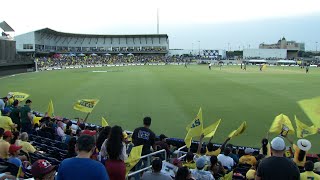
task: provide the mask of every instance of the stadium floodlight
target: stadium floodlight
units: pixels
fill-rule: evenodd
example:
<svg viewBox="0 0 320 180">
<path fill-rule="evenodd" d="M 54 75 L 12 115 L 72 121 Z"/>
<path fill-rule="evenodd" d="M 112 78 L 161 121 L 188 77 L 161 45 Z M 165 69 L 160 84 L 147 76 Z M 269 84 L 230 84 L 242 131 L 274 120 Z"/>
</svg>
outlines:
<svg viewBox="0 0 320 180">
<path fill-rule="evenodd" d="M 123 56 L 125 54 L 119 53 L 118 56 Z"/>
</svg>

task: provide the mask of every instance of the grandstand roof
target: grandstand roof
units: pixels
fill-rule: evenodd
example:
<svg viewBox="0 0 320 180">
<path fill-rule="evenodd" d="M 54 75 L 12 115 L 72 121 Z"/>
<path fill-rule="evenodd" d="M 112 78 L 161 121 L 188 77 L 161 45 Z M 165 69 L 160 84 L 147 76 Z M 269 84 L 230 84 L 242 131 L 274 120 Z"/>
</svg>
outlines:
<svg viewBox="0 0 320 180">
<path fill-rule="evenodd" d="M 14 31 L 5 21 L 1 21 L 3 22 L 0 22 L 0 28 L 3 29 L 4 32 L 14 32 Z"/>
<path fill-rule="evenodd" d="M 79 37 L 91 37 L 95 38 L 96 37 L 105 38 L 118 37 L 116 38 L 123 37 L 123 38 L 130 37 L 139 37 L 143 36 L 154 37 L 168 37 L 168 35 L 166 34 L 143 34 L 119 35 L 111 35 L 93 34 L 86 34 L 68 33 L 56 31 L 52 29 L 48 28 L 44 28 L 42 29 L 34 31 L 36 32 L 47 33 L 62 36 L 66 36 L 70 37 L 74 36 Z"/>
</svg>

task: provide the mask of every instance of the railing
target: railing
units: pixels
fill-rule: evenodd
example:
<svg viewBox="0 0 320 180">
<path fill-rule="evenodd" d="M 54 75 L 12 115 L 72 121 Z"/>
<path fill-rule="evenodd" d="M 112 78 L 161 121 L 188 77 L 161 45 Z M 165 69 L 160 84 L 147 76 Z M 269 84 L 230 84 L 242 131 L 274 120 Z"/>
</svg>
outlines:
<svg viewBox="0 0 320 180">
<path fill-rule="evenodd" d="M 163 149 L 158 151 L 142 156 L 141 156 L 140 160 L 146 158 L 147 158 L 147 163 L 146 167 L 136 171 L 132 172 L 128 174 L 127 179 L 132 176 L 145 171 L 151 168 L 152 166 L 150 164 L 150 157 L 157 154 L 164 153 L 164 161 L 167 161 L 167 156 L 166 151 L 167 150 Z"/>
</svg>

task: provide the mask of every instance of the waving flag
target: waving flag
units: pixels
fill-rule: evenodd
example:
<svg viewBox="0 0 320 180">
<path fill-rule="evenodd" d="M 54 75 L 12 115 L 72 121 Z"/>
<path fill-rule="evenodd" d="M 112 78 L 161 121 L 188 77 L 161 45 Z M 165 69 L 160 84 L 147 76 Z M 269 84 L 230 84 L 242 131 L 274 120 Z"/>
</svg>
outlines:
<svg viewBox="0 0 320 180">
<path fill-rule="evenodd" d="M 73 108 L 76 110 L 87 113 L 91 113 L 94 108 L 99 101 L 98 99 L 82 99 L 77 101 Z"/>
<path fill-rule="evenodd" d="M 281 115 L 276 116 L 269 130 L 270 133 L 278 133 L 278 134 L 282 132 L 285 128 L 287 132 L 288 130 L 288 134 L 294 134 L 295 131 L 289 118 L 289 117 L 283 114 L 279 114 Z"/>
<path fill-rule="evenodd" d="M 203 130 L 203 133 L 206 138 L 212 138 L 210 137 L 214 136 L 215 133 L 221 121 L 221 119 L 220 119 L 211 125 L 207 127 Z"/>
<path fill-rule="evenodd" d="M 102 116 L 101 125 L 103 127 L 109 126 L 105 118 L 103 117 Z"/>
<path fill-rule="evenodd" d="M 303 123 L 295 116 L 296 127 L 297 135 L 298 138 L 305 138 L 306 136 L 313 135 L 317 133 L 318 128 L 317 128 L 313 125 L 314 126 L 310 126 L 310 127 Z"/>
<path fill-rule="evenodd" d="M 315 98 L 302 100 L 298 102 L 298 103 L 315 126 L 315 127 L 320 128 L 320 96 Z"/>
<path fill-rule="evenodd" d="M 54 109 L 52 100 L 50 100 L 49 103 L 47 111 L 47 115 L 52 118 L 53 116 L 54 118 Z"/>
<path fill-rule="evenodd" d="M 185 138 L 185 142 L 188 148 L 191 146 L 191 142 L 193 137 L 197 137 L 201 136 L 201 135 L 203 131 L 203 124 L 202 113 L 202 109 L 200 108 L 198 113 L 196 117 L 186 128 L 188 132 Z"/>
<path fill-rule="evenodd" d="M 29 97 L 30 95 L 25 93 L 19 92 L 12 92 L 14 96 L 15 99 L 21 101 L 19 102 L 23 101 Z"/>
<path fill-rule="evenodd" d="M 142 151 L 143 145 L 139 145 L 141 146 L 137 146 L 133 147 L 128 158 L 125 162 L 126 168 L 126 176 L 128 175 L 130 171 L 139 161 L 140 160 Z"/>
<path fill-rule="evenodd" d="M 245 120 L 238 128 L 230 133 L 228 137 L 231 138 L 232 138 L 239 135 L 243 133 L 247 127 L 247 124 Z"/>
</svg>

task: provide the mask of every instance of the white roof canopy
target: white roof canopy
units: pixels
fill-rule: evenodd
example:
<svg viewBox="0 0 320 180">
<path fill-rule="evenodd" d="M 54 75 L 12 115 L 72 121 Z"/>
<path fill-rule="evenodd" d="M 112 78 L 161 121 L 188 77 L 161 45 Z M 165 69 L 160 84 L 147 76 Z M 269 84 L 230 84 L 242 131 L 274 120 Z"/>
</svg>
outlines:
<svg viewBox="0 0 320 180">
<path fill-rule="evenodd" d="M 1 21 L 3 22 L 0 22 L 0 28 L 3 29 L 4 32 L 14 32 L 14 31 L 5 21 Z"/>
</svg>

